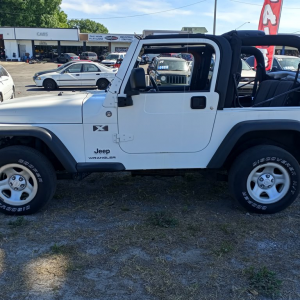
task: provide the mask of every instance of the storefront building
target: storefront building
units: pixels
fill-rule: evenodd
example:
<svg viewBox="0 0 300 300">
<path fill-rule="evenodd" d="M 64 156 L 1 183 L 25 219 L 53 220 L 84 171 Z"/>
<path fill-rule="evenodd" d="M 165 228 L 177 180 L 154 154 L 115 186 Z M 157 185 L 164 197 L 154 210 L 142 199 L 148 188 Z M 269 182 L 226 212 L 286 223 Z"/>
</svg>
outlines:
<svg viewBox="0 0 300 300">
<path fill-rule="evenodd" d="M 74 53 L 78 55 L 85 51 L 89 51 L 97 53 L 100 56 L 107 52 L 126 52 L 134 38 L 134 35 L 122 34 L 94 34 L 80 33 L 78 29 L 38 28 L 0 27 L 0 49 L 5 50 L 5 56 L 8 61 L 18 61 L 26 59 L 26 57 L 34 57 L 43 59 L 54 60 L 62 53 Z"/>
</svg>

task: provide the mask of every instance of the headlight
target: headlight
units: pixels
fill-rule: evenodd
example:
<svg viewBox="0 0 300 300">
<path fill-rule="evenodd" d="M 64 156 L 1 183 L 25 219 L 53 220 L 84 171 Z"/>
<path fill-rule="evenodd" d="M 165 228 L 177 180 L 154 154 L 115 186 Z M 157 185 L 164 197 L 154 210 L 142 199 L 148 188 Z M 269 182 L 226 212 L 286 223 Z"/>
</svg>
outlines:
<svg viewBox="0 0 300 300">
<path fill-rule="evenodd" d="M 41 77 L 37 77 L 36 80 L 41 80 Z"/>
<path fill-rule="evenodd" d="M 161 76 L 161 81 L 164 82 L 166 81 L 166 76 Z"/>
</svg>

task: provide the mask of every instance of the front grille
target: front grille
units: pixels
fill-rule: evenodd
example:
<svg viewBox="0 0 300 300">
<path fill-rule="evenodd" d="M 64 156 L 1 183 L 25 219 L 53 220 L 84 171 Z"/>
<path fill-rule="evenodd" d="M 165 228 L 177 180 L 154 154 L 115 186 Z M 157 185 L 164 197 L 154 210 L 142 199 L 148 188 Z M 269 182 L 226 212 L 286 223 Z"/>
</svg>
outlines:
<svg viewBox="0 0 300 300">
<path fill-rule="evenodd" d="M 167 77 L 166 82 L 168 84 L 186 84 L 187 82 L 187 77 L 183 75 L 167 75 L 169 76 L 165 76 Z"/>
</svg>

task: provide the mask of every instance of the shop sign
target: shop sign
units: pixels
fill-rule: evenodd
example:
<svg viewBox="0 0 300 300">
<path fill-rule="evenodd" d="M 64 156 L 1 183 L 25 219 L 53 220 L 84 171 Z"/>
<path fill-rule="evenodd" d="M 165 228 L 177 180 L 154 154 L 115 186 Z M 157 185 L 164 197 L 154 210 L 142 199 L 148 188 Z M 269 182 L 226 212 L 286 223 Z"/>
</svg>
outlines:
<svg viewBox="0 0 300 300">
<path fill-rule="evenodd" d="M 99 41 L 106 42 L 132 42 L 134 38 L 134 36 L 132 35 L 119 35 L 101 34 L 88 34 L 88 41 L 92 41 L 99 42 Z"/>
<path fill-rule="evenodd" d="M 37 36 L 48 36 L 48 32 L 37 32 Z"/>
<path fill-rule="evenodd" d="M 42 41 L 38 43 L 40 44 L 38 45 L 47 45 L 47 42 Z"/>
</svg>

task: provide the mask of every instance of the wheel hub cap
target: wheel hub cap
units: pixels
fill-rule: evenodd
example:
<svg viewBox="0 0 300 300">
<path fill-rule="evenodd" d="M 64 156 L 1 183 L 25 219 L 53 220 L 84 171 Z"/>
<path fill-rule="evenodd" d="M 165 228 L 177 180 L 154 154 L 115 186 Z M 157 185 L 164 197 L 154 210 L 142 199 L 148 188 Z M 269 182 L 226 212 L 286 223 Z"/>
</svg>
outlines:
<svg viewBox="0 0 300 300">
<path fill-rule="evenodd" d="M 25 189 L 27 185 L 26 179 L 23 176 L 19 175 L 16 174 L 16 175 L 11 176 L 9 180 L 9 185 L 11 188 L 12 189 L 16 191 L 21 191 Z"/>
<path fill-rule="evenodd" d="M 269 189 L 273 187 L 275 183 L 275 181 L 274 177 L 270 174 L 264 174 L 260 176 L 259 177 L 257 181 L 258 186 L 262 189 Z"/>
</svg>

